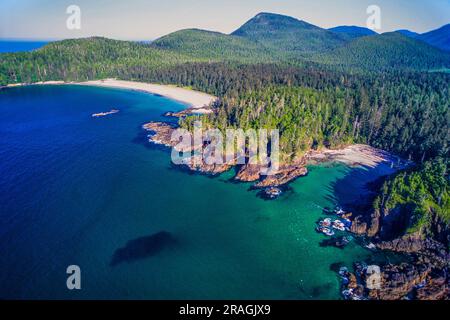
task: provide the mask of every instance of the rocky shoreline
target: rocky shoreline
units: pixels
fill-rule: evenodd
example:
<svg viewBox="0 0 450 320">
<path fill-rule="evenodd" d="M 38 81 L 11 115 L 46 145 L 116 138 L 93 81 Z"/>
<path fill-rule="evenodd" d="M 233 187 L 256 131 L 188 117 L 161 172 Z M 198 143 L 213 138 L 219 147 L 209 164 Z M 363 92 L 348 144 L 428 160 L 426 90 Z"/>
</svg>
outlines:
<svg viewBox="0 0 450 320">
<path fill-rule="evenodd" d="M 351 217 L 352 223 L 351 232 L 357 235 L 366 237 L 371 241 L 373 249 L 399 253 L 410 261 L 406 263 L 393 264 L 389 263 L 379 266 L 381 278 L 380 287 L 376 289 L 370 288 L 368 281 L 367 268 L 361 267 L 361 263 L 355 263 L 355 273 L 349 273 L 344 279 L 354 279 L 354 281 L 344 281 L 344 290 L 347 294 L 346 299 L 353 299 L 395 300 L 406 299 L 431 300 L 450 300 L 450 255 L 448 245 L 450 237 L 450 231 L 444 222 L 435 219 L 433 223 L 437 233 L 432 236 L 424 234 L 420 230 L 413 233 L 405 233 L 399 230 L 399 219 L 395 219 L 399 212 L 395 210 L 382 212 L 375 209 L 366 209 L 366 213 L 362 213 Z"/>
<path fill-rule="evenodd" d="M 254 182 L 253 188 L 260 189 L 275 187 L 280 187 L 289 183 L 299 177 L 307 175 L 308 171 L 306 167 L 306 161 L 303 159 L 291 164 L 281 164 L 278 170 L 274 175 L 266 176 L 261 174 L 262 165 L 245 164 L 240 166 L 234 180 L 241 182 Z M 148 137 L 150 142 L 173 148 L 180 142 L 171 140 L 172 133 L 177 129 L 177 125 L 161 122 L 151 122 L 143 125 L 143 128 L 151 133 Z M 214 165 L 206 164 L 201 158 L 197 159 L 191 157 L 181 165 L 190 170 L 206 174 L 215 175 L 223 173 L 229 170 L 237 164 L 234 163 L 228 163 L 220 165 Z M 188 151 L 202 148 L 202 146 L 191 146 L 183 150 Z"/>
<path fill-rule="evenodd" d="M 352 145 L 340 150 L 312 150 L 303 156 L 303 157 L 289 163 L 281 163 L 278 170 L 275 174 L 268 176 L 261 175 L 262 166 L 253 164 L 239 165 L 236 175 L 234 179 L 241 182 L 254 182 L 254 188 L 258 189 L 282 187 L 292 182 L 296 179 L 308 174 L 307 165 L 325 162 L 340 162 L 352 166 L 357 166 L 362 165 L 368 167 L 374 167 L 381 163 L 389 163 L 394 169 L 399 169 L 407 165 L 407 163 L 401 163 L 398 159 L 380 150 L 364 145 Z M 161 122 L 152 122 L 142 125 L 144 129 L 150 132 L 148 137 L 150 142 L 173 148 L 180 142 L 171 140 L 172 132 L 177 129 L 177 126 L 171 123 Z M 237 165 L 234 163 L 228 163 L 221 165 L 209 165 L 205 163 L 200 158 L 196 159 L 191 158 L 186 160 L 196 160 L 194 161 L 187 161 L 182 165 L 190 170 L 202 173 L 216 175 L 227 171 L 231 168 Z M 189 109 L 179 112 L 167 112 L 164 116 L 180 118 L 187 115 L 193 111 Z M 196 150 L 201 151 L 204 146 L 186 146 L 185 151 L 189 151 Z"/>
<path fill-rule="evenodd" d="M 395 212 L 380 212 L 360 205 L 359 210 L 354 212 L 365 212 L 357 215 L 349 213 L 344 216 L 352 221 L 350 232 L 358 236 L 362 236 L 372 241 L 371 248 L 375 250 L 382 250 L 400 253 L 409 259 L 409 263 L 392 264 L 388 263 L 376 267 L 380 269 L 381 283 L 380 289 L 371 289 L 369 283 L 371 279 L 363 263 L 355 263 L 355 272 L 346 271 L 343 284 L 344 298 L 349 299 L 363 299 L 386 300 L 409 299 L 450 299 L 449 283 L 450 279 L 448 274 L 450 257 L 447 248 L 441 242 L 424 238 L 420 233 L 393 237 L 394 228 L 391 219 L 384 219 L 388 216 L 395 216 Z M 262 196 L 267 199 L 276 199 L 281 192 L 281 188 L 297 178 L 308 174 L 306 164 L 330 161 L 338 161 L 353 165 L 375 165 L 382 161 L 389 161 L 399 169 L 406 167 L 408 163 L 395 158 L 391 158 L 380 151 L 363 145 L 354 145 L 342 150 L 327 150 L 323 152 L 313 151 L 294 163 L 282 164 L 276 174 L 269 176 L 261 176 L 261 167 L 257 165 L 240 165 L 233 180 L 241 182 L 249 182 L 254 183 L 252 187 L 266 193 Z M 144 129 L 150 132 L 148 137 L 150 142 L 174 148 L 180 141 L 171 141 L 171 135 L 178 125 L 162 122 L 153 122 L 143 125 Z M 200 158 L 195 161 L 188 161 L 181 165 L 190 170 L 206 174 L 215 175 L 225 172 L 232 168 L 236 164 L 212 165 L 205 164 Z M 438 225 L 437 229 L 444 233 L 444 227 Z M 202 147 L 189 146 L 193 149 Z M 449 234 L 444 234 L 444 239 Z"/>
<path fill-rule="evenodd" d="M 369 266 L 362 263 L 355 263 L 354 272 L 350 272 L 345 268 L 341 268 L 340 273 L 343 283 L 343 294 L 346 299 L 351 300 L 445 300 L 449 298 L 448 276 L 444 269 L 440 269 L 429 263 L 419 262 L 411 262 L 413 263 L 387 264 L 380 267 L 375 265 Z"/>
</svg>

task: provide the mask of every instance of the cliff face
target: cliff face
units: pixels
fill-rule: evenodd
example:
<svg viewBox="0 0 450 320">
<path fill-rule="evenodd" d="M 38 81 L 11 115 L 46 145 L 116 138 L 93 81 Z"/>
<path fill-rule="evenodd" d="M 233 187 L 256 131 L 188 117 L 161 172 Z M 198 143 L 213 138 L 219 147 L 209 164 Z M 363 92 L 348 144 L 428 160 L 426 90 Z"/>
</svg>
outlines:
<svg viewBox="0 0 450 320">
<path fill-rule="evenodd" d="M 396 208 L 392 210 L 382 209 L 373 209 L 366 215 L 359 215 L 354 218 L 351 230 L 355 234 L 368 236 L 375 242 L 380 249 L 408 253 L 415 253 L 429 250 L 431 242 L 441 244 L 444 248 L 449 246 L 450 240 L 450 227 L 436 214 L 430 212 L 431 220 L 429 225 L 412 233 L 406 232 L 407 221 L 411 220 L 413 212 L 406 210 L 402 210 Z"/>
<path fill-rule="evenodd" d="M 359 215 L 354 218 L 351 228 L 351 232 L 360 235 L 365 235 L 369 237 L 374 237 L 378 235 L 381 229 L 382 217 L 380 210 L 374 209 L 369 214 L 365 215 Z"/>
<path fill-rule="evenodd" d="M 450 232 L 449 227 L 438 214 L 430 212 L 431 221 L 428 225 L 414 232 L 406 232 L 406 222 L 412 218 L 413 212 L 398 207 L 391 210 L 383 209 L 373 209 L 365 215 L 359 215 L 353 219 L 352 232 L 359 235 L 364 235 L 370 238 L 378 249 L 408 254 L 412 262 L 396 265 L 388 264 L 381 267 L 381 285 L 379 289 L 373 290 L 365 288 L 367 298 L 375 300 L 395 300 L 409 298 L 423 300 L 433 300 L 450 299 L 449 278 L 450 262 L 449 246 Z"/>
</svg>

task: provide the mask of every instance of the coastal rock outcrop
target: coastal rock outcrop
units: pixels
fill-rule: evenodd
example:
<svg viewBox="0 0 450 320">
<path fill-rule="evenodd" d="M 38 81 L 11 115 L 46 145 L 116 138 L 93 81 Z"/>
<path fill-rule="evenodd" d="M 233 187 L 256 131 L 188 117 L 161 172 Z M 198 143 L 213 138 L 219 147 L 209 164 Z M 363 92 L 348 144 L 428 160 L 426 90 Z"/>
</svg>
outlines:
<svg viewBox="0 0 450 320">
<path fill-rule="evenodd" d="M 445 275 L 439 274 L 429 280 L 423 287 L 417 288 L 416 293 L 416 298 L 419 300 L 445 300 L 450 298 L 450 292 L 449 279 Z"/>
<path fill-rule="evenodd" d="M 380 288 L 369 290 L 368 296 L 372 299 L 379 300 L 397 300 L 405 298 L 410 294 L 412 294 L 413 289 L 424 281 L 432 270 L 429 266 L 421 265 L 413 265 L 408 263 L 404 263 L 400 265 L 388 265 L 383 267 L 380 277 L 381 279 Z"/>
<path fill-rule="evenodd" d="M 366 216 L 362 215 L 359 215 L 353 218 L 352 222 L 351 231 L 352 232 L 358 235 L 366 235 L 369 237 L 375 237 L 380 230 L 380 220 L 381 216 L 379 210 L 373 210 L 370 214 Z"/>
<path fill-rule="evenodd" d="M 262 189 L 272 187 L 279 187 L 289 183 L 298 177 L 307 175 L 306 161 L 302 160 L 289 164 L 281 164 L 279 168 L 274 174 L 266 176 L 262 174 L 264 168 L 260 165 L 246 164 L 240 168 L 234 179 L 238 181 L 247 182 L 256 182 L 253 188 Z M 178 127 L 174 124 L 159 122 L 153 122 L 143 125 L 143 128 L 151 133 L 149 136 L 149 141 L 156 144 L 160 144 L 169 147 L 177 147 L 187 152 L 192 151 L 202 152 L 205 145 L 191 146 L 193 145 L 179 146 L 179 141 L 172 139 L 172 134 Z M 203 173 L 216 175 L 227 171 L 231 168 L 236 165 L 236 160 L 229 162 L 224 161 L 224 164 L 207 164 L 200 155 L 193 155 L 186 158 L 181 165 L 191 170 Z"/>
<path fill-rule="evenodd" d="M 171 140 L 173 131 L 176 129 L 176 126 L 172 124 L 159 122 L 151 122 L 151 123 L 144 124 L 142 128 L 152 133 L 149 136 L 149 141 L 150 141 L 156 144 L 160 144 L 164 145 L 168 147 L 172 147 L 176 146 L 178 142 Z"/>
<path fill-rule="evenodd" d="M 446 269 L 435 268 L 432 264 L 421 261 L 416 263 L 387 264 L 380 267 L 376 265 L 368 266 L 361 263 L 355 263 L 355 273 L 345 272 L 340 274 L 343 280 L 343 294 L 346 299 L 357 300 L 362 300 L 366 299 L 375 300 L 400 300 L 407 299 L 430 300 L 441 300 L 450 298 L 449 283 L 449 279 Z"/>
<path fill-rule="evenodd" d="M 413 234 L 409 234 L 391 241 L 385 241 L 377 243 L 376 246 L 380 249 L 384 250 L 388 250 L 396 252 L 413 253 L 421 251 L 428 247 L 426 244 L 427 240 L 423 239 L 419 232 Z"/>
<path fill-rule="evenodd" d="M 448 248 L 445 244 L 448 238 L 448 228 L 443 221 L 434 219 L 430 230 L 421 229 L 413 233 L 405 233 L 405 218 L 408 212 L 395 209 L 388 211 L 372 210 L 367 216 L 359 215 L 353 219 L 351 231 L 359 235 L 368 236 L 378 249 L 401 253 L 408 256 L 409 262 L 396 265 L 388 264 L 381 267 L 381 284 L 379 289 L 370 289 L 365 286 L 365 295 L 368 299 L 381 300 L 416 299 L 423 300 L 450 299 L 449 282 L 450 256 Z M 364 283 L 365 276 L 361 271 L 358 278 Z"/>
<path fill-rule="evenodd" d="M 174 124 L 158 122 L 152 122 L 142 125 L 144 129 L 151 132 L 149 136 L 149 141 L 156 144 L 160 144 L 169 147 L 176 147 L 176 146 L 186 152 L 201 149 L 201 146 L 183 145 L 180 148 L 178 139 L 172 140 L 172 134 L 178 127 Z M 190 170 L 214 175 L 225 172 L 231 168 L 231 165 L 227 164 L 208 164 L 203 161 L 202 157 L 193 155 L 193 156 L 186 158 L 180 166 L 185 167 Z"/>
<path fill-rule="evenodd" d="M 353 233 L 359 235 L 365 235 L 367 234 L 368 226 L 363 216 L 359 215 L 352 220 L 352 224 L 350 230 Z"/>
<path fill-rule="evenodd" d="M 254 165 L 246 164 L 241 167 L 236 175 L 234 179 L 238 181 L 245 182 L 254 182 L 259 180 L 260 178 L 261 167 L 258 165 Z"/>
<path fill-rule="evenodd" d="M 287 165 L 281 165 L 279 169 L 276 174 L 268 176 L 261 181 L 255 184 L 255 188 L 278 187 L 284 185 L 290 182 L 299 177 L 307 175 L 308 171 L 304 164 L 300 163 L 299 164 Z"/>
</svg>

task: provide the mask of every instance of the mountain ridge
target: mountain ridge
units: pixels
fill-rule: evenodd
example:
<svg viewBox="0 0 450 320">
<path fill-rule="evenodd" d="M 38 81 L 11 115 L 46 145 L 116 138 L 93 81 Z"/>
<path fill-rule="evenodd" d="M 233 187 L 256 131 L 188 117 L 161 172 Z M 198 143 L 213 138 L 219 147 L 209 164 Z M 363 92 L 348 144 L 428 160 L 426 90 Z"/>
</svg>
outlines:
<svg viewBox="0 0 450 320">
<path fill-rule="evenodd" d="M 249 20 L 231 34 L 231 35 L 240 37 L 250 39 L 272 49 L 283 50 L 292 53 L 308 53 L 335 48 L 346 41 L 332 32 L 309 23 L 295 18 L 283 15 L 263 12 L 258 14 Z"/>
<path fill-rule="evenodd" d="M 450 24 L 447 24 L 437 29 L 422 34 L 418 36 L 418 40 L 419 39 L 425 42 L 442 50 L 446 51 L 450 51 Z"/>
<path fill-rule="evenodd" d="M 339 26 L 328 29 L 328 30 L 341 35 L 342 36 L 349 37 L 347 38 L 352 39 L 364 36 L 369 36 L 379 34 L 374 31 L 364 27 L 342 25 L 344 26 Z"/>
<path fill-rule="evenodd" d="M 24 82 L 43 78 L 41 69 L 51 70 L 62 79 L 74 79 L 76 74 L 84 73 L 95 66 L 96 70 L 88 72 L 92 78 L 109 75 L 111 70 L 131 64 L 135 70 L 157 67 L 164 67 L 189 63 L 231 62 L 237 64 L 282 64 L 296 66 L 324 66 L 328 68 L 338 68 L 350 71 L 373 71 L 391 69 L 402 69 L 424 71 L 445 71 L 450 69 L 450 53 L 435 48 L 419 39 L 413 39 L 398 32 L 356 37 L 352 39 L 292 17 L 276 14 L 260 13 L 230 34 L 194 28 L 176 31 L 147 44 L 94 37 L 53 42 L 33 52 L 0 55 L 0 83 L 16 82 L 21 78 Z M 358 30 L 367 33 L 359 27 L 350 27 L 350 31 Z M 35 64 L 41 65 L 41 68 L 33 68 Z M 32 74 L 25 70 L 34 70 Z"/>
<path fill-rule="evenodd" d="M 450 67 L 450 54 L 444 52 L 421 41 L 403 35 L 397 32 L 391 32 L 378 35 L 358 38 L 330 52 L 321 55 L 321 57 L 326 59 L 333 64 L 343 65 L 347 67 L 355 67 L 370 70 L 403 69 L 430 70 L 441 66 Z"/>
</svg>

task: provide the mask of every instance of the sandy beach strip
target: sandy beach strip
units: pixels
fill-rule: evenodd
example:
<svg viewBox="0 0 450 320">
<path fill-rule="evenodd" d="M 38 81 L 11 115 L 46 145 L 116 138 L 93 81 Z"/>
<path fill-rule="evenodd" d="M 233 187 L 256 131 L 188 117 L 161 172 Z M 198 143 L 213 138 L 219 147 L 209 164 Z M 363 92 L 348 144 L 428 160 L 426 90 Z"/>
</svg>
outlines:
<svg viewBox="0 0 450 320">
<path fill-rule="evenodd" d="M 118 88 L 134 90 L 160 95 L 187 105 L 194 109 L 199 109 L 200 113 L 207 113 L 210 106 L 217 98 L 217 97 L 201 92 L 169 85 L 163 85 L 120 80 L 112 79 L 107 79 L 103 80 L 99 80 L 75 83 L 79 85 L 97 86 L 101 87 Z"/>
<path fill-rule="evenodd" d="M 350 166 L 365 166 L 370 168 L 374 168 L 381 164 L 383 164 L 397 170 L 405 168 L 412 164 L 410 162 L 402 159 L 386 151 L 375 148 L 367 145 L 355 144 L 342 149 L 336 150 L 325 149 L 318 151 L 311 151 L 307 159 L 311 162 L 340 162 Z"/>
<path fill-rule="evenodd" d="M 114 79 L 107 79 L 103 80 L 95 80 L 83 82 L 75 82 L 53 81 L 38 82 L 29 84 L 25 83 L 11 84 L 5 87 L 16 87 L 30 85 L 61 85 L 66 84 L 92 86 L 126 89 L 140 91 L 163 96 L 170 99 L 178 101 L 186 105 L 190 108 L 194 109 L 193 113 L 204 114 L 212 112 L 211 109 L 211 104 L 218 99 L 217 97 L 201 92 L 171 85 L 163 85 L 120 80 Z"/>
</svg>

